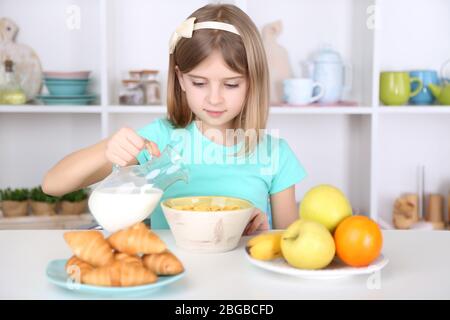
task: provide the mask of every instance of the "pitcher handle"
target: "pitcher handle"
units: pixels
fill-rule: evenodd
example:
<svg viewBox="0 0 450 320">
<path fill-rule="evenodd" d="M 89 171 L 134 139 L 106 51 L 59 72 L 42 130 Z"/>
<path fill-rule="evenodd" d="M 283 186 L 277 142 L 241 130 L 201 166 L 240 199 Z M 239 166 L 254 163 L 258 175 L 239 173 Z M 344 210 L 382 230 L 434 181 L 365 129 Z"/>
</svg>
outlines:
<svg viewBox="0 0 450 320">
<path fill-rule="evenodd" d="M 325 89 L 323 85 L 322 84 L 318 82 L 314 82 L 313 85 L 313 89 L 317 87 L 318 89 L 319 87 L 319 93 L 315 96 L 312 97 L 309 103 L 311 103 L 315 102 L 321 98 L 322 98 L 325 93 Z"/>
<path fill-rule="evenodd" d="M 423 88 L 423 83 L 419 78 L 415 77 L 411 77 L 410 80 L 410 84 L 414 83 L 412 82 L 416 82 L 418 83 L 418 87 L 412 92 L 410 93 L 410 97 L 413 97 L 420 93 L 420 92 Z"/>
<path fill-rule="evenodd" d="M 448 84 L 450 81 L 450 73 L 448 77 L 449 78 L 446 78 L 444 72 L 448 64 L 449 66 L 450 62 L 450 59 L 449 59 L 445 61 L 441 67 L 440 73 L 441 79 L 443 83 L 444 84 Z"/>
</svg>

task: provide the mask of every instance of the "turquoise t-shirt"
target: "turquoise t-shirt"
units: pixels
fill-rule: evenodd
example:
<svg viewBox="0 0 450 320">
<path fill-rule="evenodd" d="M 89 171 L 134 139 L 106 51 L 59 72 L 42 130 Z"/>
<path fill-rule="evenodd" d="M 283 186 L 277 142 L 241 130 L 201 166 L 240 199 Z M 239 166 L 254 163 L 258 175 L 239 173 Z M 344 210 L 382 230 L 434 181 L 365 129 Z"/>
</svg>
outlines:
<svg viewBox="0 0 450 320">
<path fill-rule="evenodd" d="M 175 128 L 168 119 L 158 119 L 137 131 L 139 135 L 156 143 L 161 151 L 169 144 L 180 154 L 189 172 L 189 182 L 177 181 L 165 190 L 161 200 L 177 197 L 196 196 L 227 196 L 245 199 L 251 202 L 263 212 L 267 214 L 270 226 L 272 227 L 272 219 L 270 209 L 270 196 L 296 184 L 306 176 L 306 172 L 285 140 L 266 134 L 250 156 L 233 156 L 239 149 L 241 145 L 227 146 L 221 145 L 210 140 L 201 133 L 195 122 L 191 122 L 186 128 Z M 169 229 L 168 225 L 159 203 L 151 217 L 151 224 L 153 229 Z M 137 158 L 140 164 L 146 163 L 152 157 L 147 150 L 143 150 Z"/>
</svg>

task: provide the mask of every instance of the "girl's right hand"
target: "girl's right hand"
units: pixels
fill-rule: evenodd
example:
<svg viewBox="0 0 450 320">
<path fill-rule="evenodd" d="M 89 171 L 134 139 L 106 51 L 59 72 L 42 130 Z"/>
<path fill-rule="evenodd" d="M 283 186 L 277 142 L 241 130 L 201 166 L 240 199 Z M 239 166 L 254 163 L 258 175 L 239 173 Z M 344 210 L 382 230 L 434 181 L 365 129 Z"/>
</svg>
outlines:
<svg viewBox="0 0 450 320">
<path fill-rule="evenodd" d="M 132 128 L 123 127 L 107 140 L 105 155 L 108 160 L 114 164 L 122 166 L 127 166 L 137 164 L 137 155 L 145 148 L 147 148 L 148 152 L 153 156 L 159 157 L 160 153 L 157 145 L 152 141 L 147 140 L 138 135 Z"/>
</svg>

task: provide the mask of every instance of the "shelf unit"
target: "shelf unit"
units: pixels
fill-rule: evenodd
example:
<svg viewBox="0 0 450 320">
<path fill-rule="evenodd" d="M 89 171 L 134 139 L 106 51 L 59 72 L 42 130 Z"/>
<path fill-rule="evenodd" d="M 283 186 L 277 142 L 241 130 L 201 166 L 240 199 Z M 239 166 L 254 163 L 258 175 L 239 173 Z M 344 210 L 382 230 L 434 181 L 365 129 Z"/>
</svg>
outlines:
<svg viewBox="0 0 450 320">
<path fill-rule="evenodd" d="M 284 29 L 278 40 L 288 51 L 295 76 L 306 76 L 302 63 L 324 43 L 330 43 L 353 67 L 353 89 L 345 94 L 345 100 L 356 100 L 359 106 L 319 107 L 271 107 L 268 128 L 286 139 L 308 172 L 308 178 L 296 186 L 298 202 L 309 188 L 320 183 L 330 183 L 342 189 L 349 197 L 356 211 L 389 223 L 393 200 L 403 192 L 415 192 L 416 164 L 425 164 L 433 176 L 426 180 L 426 190 L 447 196 L 450 185 L 450 166 L 444 160 L 450 158 L 450 149 L 445 138 L 450 135 L 450 106 L 421 106 L 383 107 L 379 101 L 378 75 L 381 70 L 439 69 L 440 65 L 449 57 L 450 43 L 435 39 L 448 39 L 450 32 L 450 2 L 443 0 L 364 0 L 314 1 L 266 0 L 263 7 L 258 0 L 230 0 L 246 11 L 260 29 L 267 23 L 282 19 Z M 92 90 L 99 94 L 98 105 L 86 106 L 0 106 L 0 144 L 3 148 L 0 160 L 0 188 L 8 186 L 18 187 L 39 185 L 45 171 L 66 154 L 107 137 L 123 125 L 138 128 L 165 114 L 165 106 L 118 106 L 119 83 L 128 69 L 152 68 L 161 70 L 161 81 L 165 83 L 168 60 L 167 43 L 173 29 L 194 10 L 210 2 L 203 0 L 182 1 L 136 0 L 78 0 L 70 1 L 43 0 L 37 3 L 20 0 L 4 0 L 0 5 L 0 11 L 17 22 L 20 27 L 18 41 L 32 46 L 41 58 L 44 70 L 91 69 L 94 80 Z M 81 28 L 70 29 L 65 25 L 71 17 L 66 10 L 74 5 L 81 10 Z M 408 15 L 400 15 L 403 9 L 408 7 Z M 55 34 L 51 37 L 41 37 L 51 32 Z"/>
</svg>

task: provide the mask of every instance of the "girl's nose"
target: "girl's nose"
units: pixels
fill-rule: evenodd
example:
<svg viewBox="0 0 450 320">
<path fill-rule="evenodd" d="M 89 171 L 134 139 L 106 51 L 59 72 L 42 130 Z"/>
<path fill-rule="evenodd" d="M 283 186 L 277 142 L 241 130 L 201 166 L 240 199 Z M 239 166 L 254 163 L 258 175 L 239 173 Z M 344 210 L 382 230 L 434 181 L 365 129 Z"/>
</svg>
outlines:
<svg viewBox="0 0 450 320">
<path fill-rule="evenodd" d="M 220 86 L 211 86 L 210 89 L 208 97 L 208 101 L 211 105 L 215 105 L 220 104 L 223 100 L 222 94 Z"/>
</svg>

